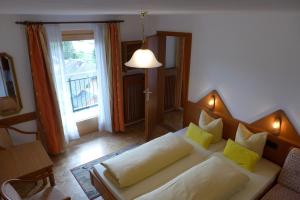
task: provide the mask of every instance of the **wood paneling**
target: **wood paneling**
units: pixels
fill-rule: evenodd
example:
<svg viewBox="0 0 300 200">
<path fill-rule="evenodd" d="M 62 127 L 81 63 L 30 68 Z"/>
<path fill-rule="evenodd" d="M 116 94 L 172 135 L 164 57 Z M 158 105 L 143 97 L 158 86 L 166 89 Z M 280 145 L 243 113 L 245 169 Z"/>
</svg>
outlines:
<svg viewBox="0 0 300 200">
<path fill-rule="evenodd" d="M 253 132 L 258 132 L 267 131 L 269 132 L 266 146 L 265 147 L 263 156 L 273 162 L 278 164 L 282 166 L 286 156 L 292 147 L 296 147 L 300 148 L 300 136 L 295 130 L 285 114 L 283 115 L 284 112 L 278 111 L 260 119 L 255 122 L 251 124 L 242 121 L 234 118 L 230 113 L 227 108 L 217 91 L 213 91 L 196 103 L 189 102 L 184 111 L 184 125 L 187 126 L 191 122 L 198 124 L 200 113 L 202 109 L 206 110 L 209 114 L 217 118 L 222 118 L 223 124 L 223 138 L 227 139 L 230 138 L 234 140 L 237 128 L 239 123 L 242 123 Z M 279 137 L 272 133 L 271 127 L 274 118 L 279 116 L 277 114 L 281 114 L 282 126 Z M 216 100 L 216 104 L 215 109 L 211 110 L 208 105 L 208 99 L 214 94 Z"/>
<path fill-rule="evenodd" d="M 29 112 L 31 113 L 27 113 L 11 117 L 5 118 L 0 120 L 0 124 L 4 125 L 8 125 L 9 126 L 25 122 L 35 120 L 37 119 L 36 114 L 35 112 Z"/>
<path fill-rule="evenodd" d="M 124 116 L 125 124 L 131 124 L 135 122 L 137 122 L 143 119 L 144 119 L 145 109 L 145 105 L 144 92 L 143 94 L 144 88 L 144 74 L 139 74 L 128 75 L 123 77 L 124 97 Z"/>
<path fill-rule="evenodd" d="M 135 41 L 124 41 L 121 43 L 122 51 L 122 60 L 123 68 L 122 68 L 125 73 L 127 70 L 131 70 L 135 68 L 127 67 L 123 64 L 130 60 L 134 52 L 142 47 L 142 42 L 141 40 L 137 40 Z"/>
<path fill-rule="evenodd" d="M 166 111 L 171 110 L 175 108 L 175 99 L 176 81 L 176 74 L 165 74 L 165 82 L 164 99 L 164 110 Z M 167 71 L 173 70 L 172 71 L 176 72 L 176 70 L 171 69 Z"/>
<path fill-rule="evenodd" d="M 300 144 L 300 137 L 297 131 L 291 122 L 286 114 L 283 110 L 278 110 L 252 123 L 252 125 L 254 125 L 261 128 L 266 130 L 271 133 L 273 133 L 279 137 L 291 143 L 294 143 L 295 145 Z M 280 130 L 276 130 L 272 127 L 273 123 L 277 118 L 281 119 L 281 125 Z"/>
</svg>

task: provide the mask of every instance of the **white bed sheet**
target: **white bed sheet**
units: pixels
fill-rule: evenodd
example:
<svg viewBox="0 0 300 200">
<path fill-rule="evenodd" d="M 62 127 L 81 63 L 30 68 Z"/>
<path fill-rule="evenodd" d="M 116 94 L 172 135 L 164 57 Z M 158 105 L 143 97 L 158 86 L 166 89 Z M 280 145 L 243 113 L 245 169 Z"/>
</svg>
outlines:
<svg viewBox="0 0 300 200">
<path fill-rule="evenodd" d="M 221 152 L 217 152 L 213 154 L 212 155 L 212 156 L 216 156 L 229 163 L 235 168 L 249 177 L 249 181 L 248 182 L 242 190 L 234 195 L 230 200 L 254 200 L 262 196 L 262 195 L 272 184 L 275 180 L 280 170 L 280 166 L 267 160 L 263 158 L 259 160 L 256 164 L 254 172 L 251 172 L 239 166 L 232 161 L 228 159 Z"/>
<path fill-rule="evenodd" d="M 94 165 L 94 171 L 98 177 L 101 179 L 114 195 L 117 199 L 122 200 L 130 200 L 135 198 L 141 195 L 151 191 L 166 183 L 180 174 L 185 171 L 197 164 L 205 160 L 212 154 L 215 152 L 223 150 L 226 144 L 225 140 L 220 141 L 220 142 L 215 144 L 211 144 L 207 150 L 187 138 L 184 137 L 185 132 L 187 128 L 185 128 L 173 133 L 167 133 L 170 134 L 174 134 L 182 137 L 188 142 L 193 145 L 194 149 L 192 153 L 182 159 L 167 167 L 155 174 L 141 181 L 136 184 L 126 188 L 119 188 L 114 184 L 113 184 L 109 175 L 104 167 L 100 164 Z"/>
</svg>

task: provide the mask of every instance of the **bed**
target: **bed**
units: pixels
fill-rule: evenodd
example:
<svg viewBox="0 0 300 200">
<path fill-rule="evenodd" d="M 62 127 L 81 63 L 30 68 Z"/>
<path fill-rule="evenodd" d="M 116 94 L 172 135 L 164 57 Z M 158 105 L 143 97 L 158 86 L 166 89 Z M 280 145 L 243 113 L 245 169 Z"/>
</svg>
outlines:
<svg viewBox="0 0 300 200">
<path fill-rule="evenodd" d="M 116 187 L 106 170 L 103 166 L 99 164 L 94 167 L 93 172 L 96 177 L 105 185 L 112 194 L 115 199 L 120 200 L 128 200 L 133 199 L 141 195 L 156 189 L 179 175 L 180 174 L 185 171 L 199 163 L 205 161 L 208 157 L 213 156 L 219 157 L 224 161 L 228 163 L 236 169 L 248 176 L 250 180 L 242 190 L 234 195 L 231 199 L 234 200 L 245 199 L 250 200 L 254 200 L 260 197 L 264 194 L 266 190 L 270 188 L 275 180 L 281 167 L 265 159 L 261 159 L 256 166 L 255 172 L 250 172 L 237 165 L 222 155 L 221 151 L 225 145 L 225 139 L 221 142 L 211 146 L 208 150 L 205 150 L 200 147 L 195 145 L 195 151 L 190 155 L 178 161 L 172 165 L 162 170 L 156 174 L 130 187 L 123 189 Z M 183 129 L 175 133 L 179 135 L 185 130 Z"/>
<path fill-rule="evenodd" d="M 99 164 L 97 165 L 90 171 L 92 183 L 101 194 L 105 200 L 126 200 L 133 199 L 141 195 L 154 190 L 160 187 L 197 164 L 204 162 L 207 159 L 212 156 L 216 156 L 228 163 L 238 170 L 245 174 L 249 177 L 249 181 L 243 189 L 232 196 L 231 199 L 236 200 L 241 199 L 250 200 L 259 198 L 271 187 L 275 180 L 282 164 L 290 148 L 297 145 L 283 138 L 270 134 L 268 137 L 263 156 L 265 157 L 257 163 L 255 172 L 250 172 L 240 167 L 223 156 L 222 152 L 225 145 L 226 140 L 230 138 L 234 139 L 236 129 L 240 121 L 233 118 L 217 93 L 214 91 L 196 103 L 189 102 L 189 103 L 185 109 L 184 120 L 185 127 L 191 122 L 197 123 L 200 111 L 203 109 L 209 112 L 214 117 L 221 117 L 224 123 L 223 136 L 224 139 L 219 143 L 212 145 L 206 150 L 194 144 L 191 141 L 187 140 L 194 148 L 193 152 L 188 156 L 167 167 L 155 174 L 132 186 L 123 189 L 117 188 L 103 166 Z M 207 98 L 213 94 L 218 103 L 215 107 L 213 111 L 206 107 Z M 264 126 L 255 126 L 242 122 L 248 126 L 253 131 L 258 132 L 262 130 L 266 130 Z M 168 133 L 180 136 L 182 137 L 186 130 L 187 129 L 182 129 L 174 133 Z"/>
<path fill-rule="evenodd" d="M 114 199 L 122 200 L 126 200 L 133 199 L 138 196 L 151 191 L 164 184 L 183 172 L 187 170 L 197 164 L 205 160 L 214 152 L 221 151 L 224 147 L 227 141 L 223 140 L 218 143 L 210 145 L 209 149 L 205 149 L 192 141 L 184 137 L 184 134 L 187 128 L 185 128 L 176 132 L 167 134 L 174 134 L 183 138 L 194 147 L 193 152 L 189 155 L 185 157 L 173 164 L 165 168 L 154 175 L 149 177 L 138 183 L 130 187 L 123 189 L 116 187 L 112 179 L 109 174 L 104 167 L 100 164 L 95 165 L 92 172 L 95 178 L 102 182 L 112 193 Z"/>
</svg>

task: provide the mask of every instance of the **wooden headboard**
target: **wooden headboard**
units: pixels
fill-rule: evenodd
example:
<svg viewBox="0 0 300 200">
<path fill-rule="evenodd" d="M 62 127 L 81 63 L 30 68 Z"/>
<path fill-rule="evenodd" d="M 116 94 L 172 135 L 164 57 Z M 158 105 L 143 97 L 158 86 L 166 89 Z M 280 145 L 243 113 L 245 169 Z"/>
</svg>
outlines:
<svg viewBox="0 0 300 200">
<path fill-rule="evenodd" d="M 199 119 L 200 113 L 202 109 L 208 112 L 212 116 L 216 118 L 222 118 L 223 122 L 223 138 L 226 139 L 230 138 L 234 140 L 237 128 L 239 123 L 242 123 L 248 127 L 250 131 L 256 132 L 269 131 L 267 142 L 264 150 L 263 157 L 269 160 L 282 166 L 287 155 L 289 151 L 292 147 L 296 147 L 300 148 L 300 136 L 297 132 L 293 125 L 288 118 L 284 111 L 279 110 L 264 117 L 250 124 L 234 118 L 229 111 L 224 103 L 222 99 L 216 90 L 214 90 L 197 102 L 196 103 L 190 102 L 185 106 L 184 115 L 184 126 L 188 126 L 190 122 L 197 124 Z M 274 130 L 272 126 L 273 121 L 279 118 L 281 121 L 281 126 L 279 132 Z M 211 98 L 215 98 L 215 103 L 213 107 L 208 105 L 208 103 Z"/>
</svg>

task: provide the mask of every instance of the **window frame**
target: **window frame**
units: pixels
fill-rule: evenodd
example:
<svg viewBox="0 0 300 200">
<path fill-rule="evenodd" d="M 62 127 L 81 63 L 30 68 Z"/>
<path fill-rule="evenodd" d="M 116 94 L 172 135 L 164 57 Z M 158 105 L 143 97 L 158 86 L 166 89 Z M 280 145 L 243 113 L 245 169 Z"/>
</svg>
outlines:
<svg viewBox="0 0 300 200">
<path fill-rule="evenodd" d="M 71 41 L 88 40 L 94 40 L 94 31 L 92 30 L 65 30 L 67 31 L 62 31 L 62 41 Z"/>
</svg>

